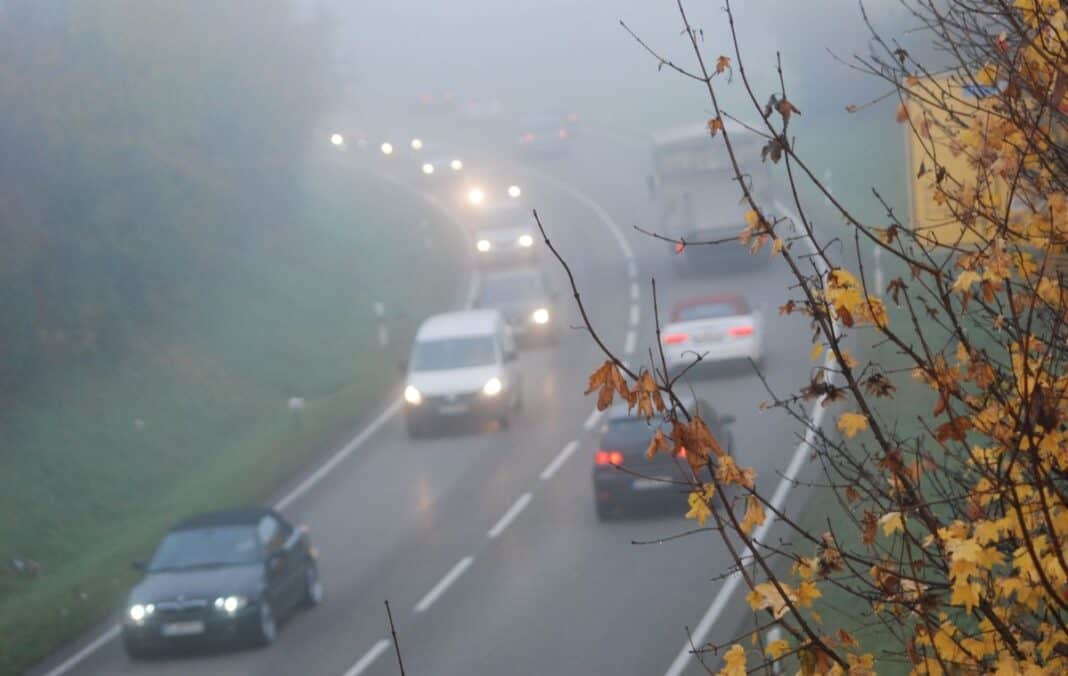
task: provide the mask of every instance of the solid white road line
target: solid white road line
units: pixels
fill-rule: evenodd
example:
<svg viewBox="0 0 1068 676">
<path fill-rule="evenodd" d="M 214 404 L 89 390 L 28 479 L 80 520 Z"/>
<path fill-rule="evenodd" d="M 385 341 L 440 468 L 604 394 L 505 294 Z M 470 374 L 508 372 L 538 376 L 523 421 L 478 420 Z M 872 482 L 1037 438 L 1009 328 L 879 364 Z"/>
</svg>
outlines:
<svg viewBox="0 0 1068 676">
<path fill-rule="evenodd" d="M 628 259 L 628 276 L 633 280 L 637 278 L 638 274 L 637 263 L 632 259 Z"/>
<path fill-rule="evenodd" d="M 400 400 L 396 400 L 388 407 L 354 438 L 334 455 L 287 494 L 275 503 L 276 509 L 283 510 L 317 484 L 372 436 L 395 415 L 400 411 L 401 405 Z"/>
<path fill-rule="evenodd" d="M 632 302 L 637 302 L 640 298 L 640 289 L 639 285 L 635 282 L 633 282 L 630 287 L 630 297 Z"/>
<path fill-rule="evenodd" d="M 602 411 L 600 411 L 595 407 L 586 420 L 583 425 L 584 429 L 588 431 L 593 429 L 597 424 L 602 414 Z"/>
<path fill-rule="evenodd" d="M 579 446 L 578 442 L 573 440 L 568 443 L 564 447 L 542 472 L 540 476 L 541 480 L 549 480 L 566 462 L 570 457 L 577 450 Z"/>
<path fill-rule="evenodd" d="M 640 317 L 640 308 L 636 303 L 630 306 L 629 318 L 629 322 L 632 327 L 638 325 Z"/>
<path fill-rule="evenodd" d="M 781 510 L 808 453 L 824 415 L 823 398 L 814 404 L 810 417 L 811 423 L 807 428 L 804 439 L 797 448 L 771 499 L 771 508 L 765 521 L 752 535 L 752 541 L 763 541 L 776 519 L 775 513 Z M 691 634 L 692 645 L 700 646 L 705 642 L 709 633 L 736 589 L 743 582 L 740 570 L 735 570 L 728 578 L 708 609 Z M 680 651 L 665 673 L 665 676 L 680 676 L 692 657 L 691 646 L 689 640 Z M 826 266 L 820 257 L 814 255 L 814 260 L 818 270 L 823 274 L 826 270 Z M 782 212 L 794 217 L 795 222 L 801 222 L 783 204 L 776 202 L 776 207 Z M 815 244 L 806 236 L 805 241 L 812 252 L 816 253 Z M 833 357 L 828 353 L 824 363 L 824 368 L 830 368 Z M 743 563 L 750 557 L 744 556 Z"/>
<path fill-rule="evenodd" d="M 57 676 L 66 672 L 72 668 L 78 663 L 107 643 L 116 638 L 120 633 L 120 626 L 116 624 L 109 627 L 105 632 L 89 643 L 76 653 L 44 675 L 45 676 Z"/>
<path fill-rule="evenodd" d="M 374 644 L 349 670 L 345 672 L 344 676 L 357 676 L 369 668 L 390 646 L 390 642 L 385 639 L 381 639 Z"/>
<path fill-rule="evenodd" d="M 487 537 L 492 539 L 501 535 L 504 531 L 515 519 L 529 503 L 532 498 L 532 494 L 528 492 L 520 496 L 516 501 L 502 516 L 498 521 L 487 533 Z"/>
<path fill-rule="evenodd" d="M 627 332 L 623 351 L 625 356 L 630 356 L 636 348 L 637 336 L 636 332 L 632 329 Z"/>
<path fill-rule="evenodd" d="M 414 612 L 421 613 L 429 609 L 436 600 L 473 564 L 474 560 L 473 556 L 466 556 L 457 563 L 414 607 Z"/>
</svg>

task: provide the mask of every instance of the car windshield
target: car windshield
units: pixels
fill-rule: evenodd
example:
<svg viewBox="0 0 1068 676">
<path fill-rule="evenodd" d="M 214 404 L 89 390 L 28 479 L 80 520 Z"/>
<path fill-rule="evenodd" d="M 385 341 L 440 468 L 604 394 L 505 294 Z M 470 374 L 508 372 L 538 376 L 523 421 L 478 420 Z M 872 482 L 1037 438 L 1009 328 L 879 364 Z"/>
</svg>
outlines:
<svg viewBox="0 0 1068 676">
<path fill-rule="evenodd" d="M 148 567 L 153 572 L 201 567 L 238 565 L 254 563 L 260 560 L 261 552 L 254 527 L 249 526 L 221 526 L 205 528 L 186 529 L 170 532 L 159 546 Z"/>
<path fill-rule="evenodd" d="M 497 361 L 493 338 L 489 336 L 475 336 L 421 341 L 416 342 L 411 364 L 413 371 L 426 371 L 454 369 L 491 365 Z"/>
<path fill-rule="evenodd" d="M 542 279 L 539 275 L 515 275 L 513 276 L 488 277 L 483 285 L 479 299 L 482 306 L 493 306 L 500 303 L 508 303 L 544 297 L 545 293 L 545 286 Z"/>
<path fill-rule="evenodd" d="M 683 306 L 676 313 L 676 321 L 685 321 L 724 318 L 743 314 L 748 310 L 742 301 L 723 301 L 721 302 L 705 303 Z"/>
</svg>

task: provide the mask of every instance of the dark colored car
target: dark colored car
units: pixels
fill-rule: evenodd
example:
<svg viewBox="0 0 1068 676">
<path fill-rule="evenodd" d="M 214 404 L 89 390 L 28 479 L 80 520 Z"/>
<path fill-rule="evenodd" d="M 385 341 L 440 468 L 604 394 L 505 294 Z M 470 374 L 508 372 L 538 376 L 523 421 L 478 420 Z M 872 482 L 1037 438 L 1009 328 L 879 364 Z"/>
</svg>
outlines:
<svg viewBox="0 0 1068 676">
<path fill-rule="evenodd" d="M 276 512 L 266 508 L 245 508 L 203 514 L 180 522 L 168 532 L 147 564 L 138 564 L 145 577 L 130 591 L 122 625 L 123 644 L 129 656 L 138 659 L 166 649 L 238 643 L 265 645 L 275 641 L 278 620 L 301 606 L 314 606 L 322 601 L 322 586 L 318 577 L 317 552 L 310 544 L 306 528 L 295 528 Z"/>
<path fill-rule="evenodd" d="M 670 509 L 682 514 L 686 511 L 690 477 L 689 467 L 684 456 L 673 457 L 662 453 L 649 460 L 644 455 L 657 428 L 660 424 L 666 436 L 671 428 L 655 417 L 650 423 L 643 418 L 629 413 L 626 404 L 609 409 L 598 448 L 595 452 L 592 474 L 596 513 L 601 521 L 638 507 Z M 708 425 L 713 435 L 729 453 L 733 445 L 733 437 L 728 426 L 735 421 L 732 415 L 719 415 L 706 401 L 683 401 L 687 409 L 700 415 Z"/>
<path fill-rule="evenodd" d="M 536 341 L 554 343 L 558 340 L 561 325 L 557 303 L 557 294 L 552 290 L 544 272 L 539 268 L 522 268 L 505 271 L 488 272 L 483 277 L 475 303 L 477 307 L 500 310 L 512 327 L 513 333 L 520 341 L 527 342 Z"/>
</svg>

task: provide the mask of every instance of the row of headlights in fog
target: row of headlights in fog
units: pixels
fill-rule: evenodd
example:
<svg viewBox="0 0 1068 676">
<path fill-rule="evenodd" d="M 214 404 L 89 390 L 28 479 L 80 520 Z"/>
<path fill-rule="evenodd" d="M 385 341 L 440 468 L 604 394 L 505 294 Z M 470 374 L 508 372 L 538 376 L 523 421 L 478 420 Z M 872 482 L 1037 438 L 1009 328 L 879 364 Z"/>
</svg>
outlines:
<svg viewBox="0 0 1068 676">
<path fill-rule="evenodd" d="M 476 242 L 476 249 L 481 253 L 486 253 L 492 250 L 493 245 L 488 239 L 481 239 Z M 529 248 L 533 246 L 534 240 L 532 236 L 528 234 L 522 234 L 517 240 L 518 246 L 525 248 Z"/>
<path fill-rule="evenodd" d="M 219 597 L 214 600 L 213 606 L 217 611 L 224 612 L 232 615 L 246 606 L 248 602 L 247 597 L 236 595 Z M 155 605 L 150 603 L 148 604 L 135 604 L 130 607 L 128 612 L 130 619 L 137 623 L 141 623 L 155 613 Z"/>
</svg>

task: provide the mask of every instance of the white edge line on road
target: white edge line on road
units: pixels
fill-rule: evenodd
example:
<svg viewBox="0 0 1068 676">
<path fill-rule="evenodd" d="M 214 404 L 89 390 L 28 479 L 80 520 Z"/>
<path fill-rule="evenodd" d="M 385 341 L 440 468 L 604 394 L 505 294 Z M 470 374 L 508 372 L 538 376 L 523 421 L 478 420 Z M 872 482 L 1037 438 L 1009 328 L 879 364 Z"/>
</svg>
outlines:
<svg viewBox="0 0 1068 676">
<path fill-rule="evenodd" d="M 623 353 L 627 356 L 629 356 L 635 351 L 637 340 L 637 333 L 632 329 L 627 331 Z"/>
<path fill-rule="evenodd" d="M 772 508 L 764 522 L 752 535 L 752 541 L 762 541 L 770 530 L 775 521 L 775 514 L 781 510 L 799 472 L 804 463 L 806 453 L 812 446 L 816 432 L 820 425 L 824 414 L 823 397 L 814 404 L 810 418 L 811 424 L 807 426 L 804 439 L 798 446 L 772 497 L 771 504 Z M 712 603 L 691 634 L 691 638 L 682 648 L 666 671 L 664 676 L 680 676 L 692 658 L 691 645 L 702 645 L 742 579 L 741 570 L 735 570 L 728 578 L 717 594 Z M 826 270 L 822 258 L 814 256 L 817 268 L 822 273 Z M 776 200 L 775 206 L 782 212 L 792 216 L 789 209 Z M 832 356 L 828 353 L 824 364 L 825 368 L 831 368 Z M 805 240 L 812 251 L 817 252 L 814 245 L 806 236 Z"/>
<path fill-rule="evenodd" d="M 632 282 L 630 289 L 630 296 L 632 301 L 636 302 L 640 300 L 640 288 L 637 282 Z"/>
<path fill-rule="evenodd" d="M 104 645 L 117 637 L 120 633 L 120 626 L 117 624 L 112 624 L 105 632 L 89 643 L 76 653 L 44 675 L 45 676 L 57 676 L 64 673 L 81 661 Z"/>
<path fill-rule="evenodd" d="M 584 429 L 588 431 L 593 429 L 597 424 L 603 412 L 595 408 L 593 410 L 586 420 L 583 425 Z"/>
<path fill-rule="evenodd" d="M 401 404 L 399 400 L 395 401 L 339 451 L 293 489 L 274 504 L 280 511 L 296 500 L 313 487 L 369 438 L 391 418 L 400 411 Z M 46 672 L 41 676 L 61 676 L 104 645 L 118 637 L 122 627 L 116 623 L 111 625 L 101 634 L 51 670 Z M 425 194 L 392 176 L 357 167 L 356 170 L 372 175 L 379 179 L 397 186 L 420 197 L 436 210 L 441 213 L 445 220 L 453 224 L 468 244 L 470 240 L 470 234 L 460 221 L 445 209 L 435 197 Z M 470 308 L 473 304 L 477 290 L 478 276 L 476 271 L 470 275 L 468 288 L 464 302 L 466 308 Z"/>
<path fill-rule="evenodd" d="M 638 325 L 640 318 L 640 307 L 636 304 L 630 305 L 629 320 L 630 325 L 634 326 Z"/>
<path fill-rule="evenodd" d="M 429 609 L 436 600 L 473 564 L 474 560 L 473 556 L 466 556 L 457 563 L 414 607 L 414 612 L 421 613 Z"/>
<path fill-rule="evenodd" d="M 516 500 L 513 504 L 501 517 L 498 521 L 487 533 L 487 537 L 491 539 L 495 538 L 501 535 L 504 531 L 518 516 L 529 503 L 532 498 L 531 492 L 526 492 Z"/>
<path fill-rule="evenodd" d="M 569 458 L 579 447 L 578 441 L 573 440 L 564 446 L 562 450 L 557 455 L 542 472 L 540 476 L 540 480 L 549 480 L 565 463 Z"/>
<path fill-rule="evenodd" d="M 388 640 L 384 639 L 380 639 L 347 671 L 345 672 L 344 676 L 357 676 L 362 673 L 373 664 L 382 653 L 389 649 L 390 644 Z"/>
</svg>

